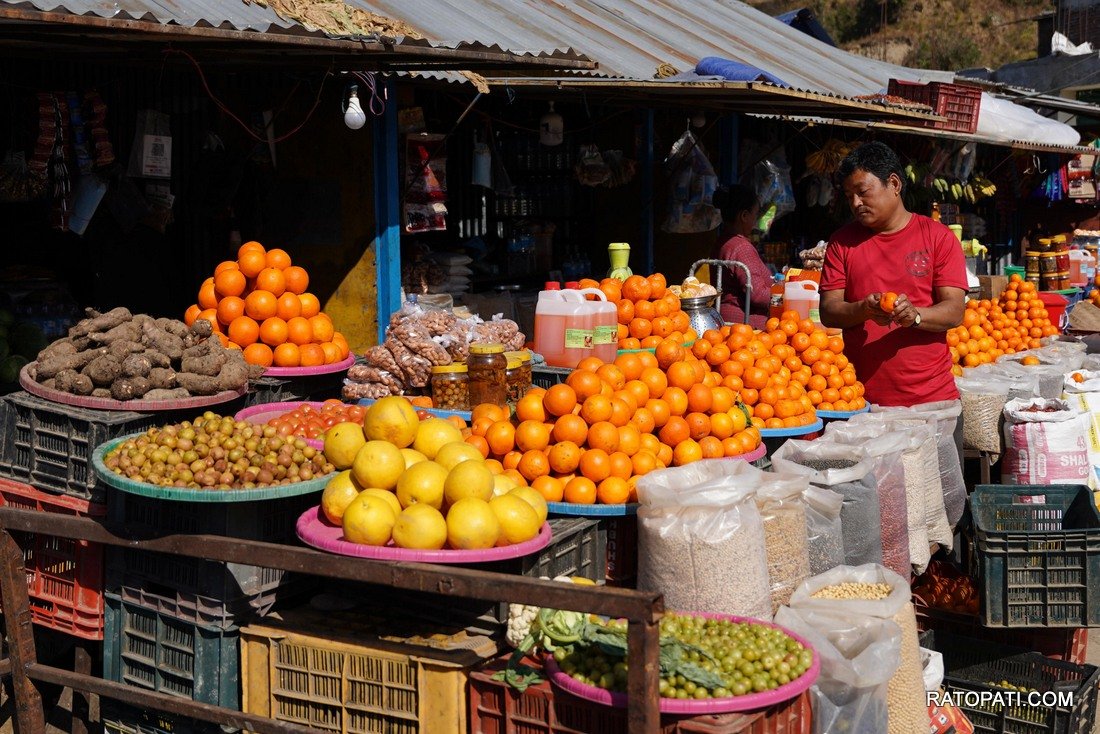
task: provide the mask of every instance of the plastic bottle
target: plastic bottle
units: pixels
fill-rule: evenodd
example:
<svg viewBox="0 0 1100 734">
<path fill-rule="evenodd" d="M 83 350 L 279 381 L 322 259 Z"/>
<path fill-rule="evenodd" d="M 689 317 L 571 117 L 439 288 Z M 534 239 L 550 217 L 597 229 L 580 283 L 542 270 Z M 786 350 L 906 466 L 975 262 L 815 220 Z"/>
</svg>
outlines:
<svg viewBox="0 0 1100 734">
<path fill-rule="evenodd" d="M 585 316 L 579 311 L 584 297 L 567 300 L 566 293 L 579 295 L 577 291 L 561 291 L 556 283 L 546 283 L 546 289 L 539 293 L 535 314 L 535 350 L 544 356 L 547 365 L 561 367 L 574 367 L 590 350 L 591 334 L 585 331 Z"/>
<path fill-rule="evenodd" d="M 583 328 L 591 333 L 589 352 L 584 356 L 595 356 L 606 362 L 612 362 L 617 354 L 617 329 L 618 323 L 616 306 L 606 300 L 606 296 L 599 288 L 590 288 L 570 291 L 565 294 L 567 299 L 578 297 L 582 299 L 580 311 L 584 318 Z"/>
<path fill-rule="evenodd" d="M 818 286 L 816 282 L 807 280 L 786 281 L 784 293 L 785 310 L 794 310 L 804 319 L 808 318 L 818 323 L 820 322 L 819 307 L 820 297 L 818 291 Z"/>
</svg>

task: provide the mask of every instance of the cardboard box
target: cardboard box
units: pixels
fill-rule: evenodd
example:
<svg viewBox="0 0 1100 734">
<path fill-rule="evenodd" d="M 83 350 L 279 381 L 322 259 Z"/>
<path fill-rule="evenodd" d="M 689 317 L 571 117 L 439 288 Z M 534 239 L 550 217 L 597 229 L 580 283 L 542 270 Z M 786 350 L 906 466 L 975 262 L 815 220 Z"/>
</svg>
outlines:
<svg viewBox="0 0 1100 734">
<path fill-rule="evenodd" d="M 979 275 L 978 278 L 980 285 L 980 299 L 985 300 L 992 300 L 998 298 L 1004 290 L 1008 282 L 1008 277 L 1001 275 Z"/>
</svg>

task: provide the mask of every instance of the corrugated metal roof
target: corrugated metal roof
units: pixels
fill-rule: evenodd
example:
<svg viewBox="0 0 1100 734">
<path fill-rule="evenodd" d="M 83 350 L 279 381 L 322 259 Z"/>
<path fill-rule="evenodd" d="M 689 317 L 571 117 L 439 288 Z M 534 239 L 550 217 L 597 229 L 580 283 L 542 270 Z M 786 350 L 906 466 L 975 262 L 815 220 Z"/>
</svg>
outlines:
<svg viewBox="0 0 1100 734">
<path fill-rule="evenodd" d="M 329 36 L 322 31 L 282 17 L 273 10 L 257 3 L 239 0 L 104 0 L 0 0 L 0 5 L 23 9 L 113 19 L 141 21 L 188 27 L 205 27 L 239 31 L 269 32 L 320 37 Z M 386 40 L 402 46 L 418 46 L 548 58 L 582 60 L 582 56 L 569 47 L 556 43 L 546 47 L 509 47 L 496 41 L 485 42 L 478 36 L 463 37 L 449 32 L 445 41 L 420 39 L 403 36 Z M 399 20 L 405 18 L 401 11 L 387 16 Z"/>
<path fill-rule="evenodd" d="M 911 81 L 953 81 L 953 72 L 911 69 L 855 55 L 815 41 L 801 32 L 737 0 L 489 0 L 483 0 L 473 5 L 467 0 L 348 0 L 350 4 L 383 15 L 400 18 L 433 40 L 444 42 L 473 37 L 484 43 L 519 49 L 570 47 L 600 63 L 598 74 L 652 80 L 659 64 L 668 63 L 681 72 L 693 69 L 700 57 L 721 56 L 769 71 L 796 87 L 850 96 L 884 91 L 890 77 Z"/>
</svg>

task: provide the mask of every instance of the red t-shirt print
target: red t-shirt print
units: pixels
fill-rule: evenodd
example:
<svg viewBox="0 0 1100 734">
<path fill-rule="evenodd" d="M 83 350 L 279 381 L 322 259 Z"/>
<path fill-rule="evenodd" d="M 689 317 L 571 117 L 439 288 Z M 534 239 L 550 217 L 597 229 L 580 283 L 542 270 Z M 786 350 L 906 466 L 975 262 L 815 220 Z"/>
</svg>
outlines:
<svg viewBox="0 0 1100 734">
<path fill-rule="evenodd" d="M 958 240 L 947 227 L 922 215 L 912 214 L 910 221 L 903 229 L 891 234 L 877 234 L 857 223 L 846 225 L 833 234 L 826 251 L 821 283 L 821 291 L 843 290 L 846 302 L 856 302 L 875 292 L 893 291 L 905 295 L 917 307 L 933 306 L 934 289 L 938 287 L 968 288 L 964 256 Z M 894 325 L 881 326 L 869 320 L 858 326 L 844 330 L 845 353 L 855 366 L 858 377 L 866 387 L 866 399 L 871 403 L 888 406 L 909 406 L 923 403 L 958 399 L 958 394 L 951 371 L 951 361 L 945 334 Z"/>
</svg>

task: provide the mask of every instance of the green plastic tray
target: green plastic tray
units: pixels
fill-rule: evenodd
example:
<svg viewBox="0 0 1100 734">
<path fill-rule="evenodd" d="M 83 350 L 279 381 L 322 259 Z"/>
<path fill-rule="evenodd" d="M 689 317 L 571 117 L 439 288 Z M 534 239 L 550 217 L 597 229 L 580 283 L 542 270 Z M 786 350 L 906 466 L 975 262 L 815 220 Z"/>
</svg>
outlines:
<svg viewBox="0 0 1100 734">
<path fill-rule="evenodd" d="M 266 488 L 231 490 L 212 490 L 164 487 L 130 479 L 117 474 L 105 466 L 104 456 L 121 443 L 145 434 L 141 432 L 126 435 L 102 444 L 95 449 L 92 458 L 95 473 L 106 484 L 124 492 L 163 500 L 176 501 L 221 503 L 226 502 L 242 502 L 277 499 L 323 491 L 326 484 L 336 473 L 332 473 L 306 481 L 288 485 Z"/>
</svg>

